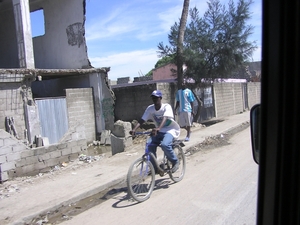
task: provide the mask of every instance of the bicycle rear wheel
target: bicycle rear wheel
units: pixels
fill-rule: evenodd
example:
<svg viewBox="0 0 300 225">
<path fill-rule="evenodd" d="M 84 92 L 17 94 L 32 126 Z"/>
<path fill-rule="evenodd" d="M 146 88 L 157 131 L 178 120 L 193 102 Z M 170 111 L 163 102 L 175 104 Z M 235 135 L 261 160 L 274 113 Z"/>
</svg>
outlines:
<svg viewBox="0 0 300 225">
<path fill-rule="evenodd" d="M 169 173 L 170 178 L 175 182 L 178 182 L 182 180 L 184 176 L 185 172 L 186 164 L 186 158 L 182 148 L 178 145 L 175 145 L 173 149 L 179 161 L 179 169 L 174 173 Z"/>
<path fill-rule="evenodd" d="M 142 202 L 148 199 L 152 193 L 154 188 L 155 180 L 155 171 L 153 166 L 151 162 L 146 160 L 142 158 L 140 158 L 133 162 L 129 168 L 127 175 L 127 186 L 129 195 L 135 200 L 139 202 Z"/>
</svg>

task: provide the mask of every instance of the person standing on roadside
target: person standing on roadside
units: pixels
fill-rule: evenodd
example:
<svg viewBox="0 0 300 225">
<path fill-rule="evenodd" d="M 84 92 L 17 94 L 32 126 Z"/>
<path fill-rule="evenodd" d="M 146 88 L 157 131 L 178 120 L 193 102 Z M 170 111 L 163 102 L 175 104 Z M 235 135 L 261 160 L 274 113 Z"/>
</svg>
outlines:
<svg viewBox="0 0 300 225">
<path fill-rule="evenodd" d="M 178 112 L 179 122 L 180 127 L 186 129 L 187 133 L 185 140 L 185 141 L 189 141 L 190 140 L 191 128 L 193 120 L 194 113 L 193 112 L 193 102 L 195 101 L 195 97 L 191 90 L 186 87 L 185 81 L 182 85 L 182 89 L 179 89 L 176 94 L 176 98 L 175 115 L 179 106 L 179 108 Z"/>
</svg>

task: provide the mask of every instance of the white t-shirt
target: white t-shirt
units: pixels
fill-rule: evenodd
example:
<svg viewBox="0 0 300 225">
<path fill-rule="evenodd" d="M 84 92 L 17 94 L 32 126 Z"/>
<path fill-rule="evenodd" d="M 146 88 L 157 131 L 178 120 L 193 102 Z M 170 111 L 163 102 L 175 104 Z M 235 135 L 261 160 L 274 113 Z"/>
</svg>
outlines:
<svg viewBox="0 0 300 225">
<path fill-rule="evenodd" d="M 173 111 L 170 105 L 166 103 L 162 103 L 162 105 L 160 109 L 156 111 L 154 104 L 148 106 L 143 115 L 142 118 L 144 121 L 151 120 L 155 123 L 156 127 L 160 127 L 159 126 L 163 119 L 163 117 L 167 117 L 167 121 L 166 121 L 164 126 L 160 129 L 160 132 L 167 133 L 171 133 L 174 138 L 178 138 L 180 134 L 180 127 L 176 121 L 174 121 L 173 112 Z"/>
</svg>

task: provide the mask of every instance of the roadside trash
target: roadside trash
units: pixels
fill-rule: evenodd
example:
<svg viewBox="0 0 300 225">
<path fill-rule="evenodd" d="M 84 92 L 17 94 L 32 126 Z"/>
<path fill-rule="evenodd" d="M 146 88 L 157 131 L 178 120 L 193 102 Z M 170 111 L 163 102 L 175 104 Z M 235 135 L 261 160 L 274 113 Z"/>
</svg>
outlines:
<svg viewBox="0 0 300 225">
<path fill-rule="evenodd" d="M 88 162 L 86 163 L 91 163 L 91 162 L 100 160 L 100 157 L 98 156 L 87 156 L 83 154 L 79 155 L 79 161 Z"/>
</svg>

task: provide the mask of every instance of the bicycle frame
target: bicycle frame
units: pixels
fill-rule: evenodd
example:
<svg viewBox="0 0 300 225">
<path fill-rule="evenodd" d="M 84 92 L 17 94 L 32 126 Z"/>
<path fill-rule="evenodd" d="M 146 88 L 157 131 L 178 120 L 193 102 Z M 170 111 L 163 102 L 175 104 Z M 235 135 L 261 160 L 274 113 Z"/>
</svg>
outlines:
<svg viewBox="0 0 300 225">
<path fill-rule="evenodd" d="M 145 154 L 141 157 L 143 158 L 148 162 L 154 163 L 156 165 L 153 165 L 157 170 L 160 176 L 164 176 L 166 174 L 164 173 L 169 173 L 170 169 L 169 165 L 168 164 L 166 169 L 165 166 L 166 165 L 168 160 L 167 159 L 165 153 L 164 154 L 163 158 L 163 162 L 162 162 L 164 166 L 162 169 L 159 164 L 159 163 L 153 153 L 149 151 L 149 148 L 148 148 L 151 143 L 148 138 L 149 138 L 148 136 L 145 146 Z M 180 141 L 176 140 L 174 142 L 173 140 L 172 146 L 174 149 L 174 146 L 178 144 L 179 145 L 182 147 L 185 145 Z M 152 133 L 150 132 L 136 132 L 137 135 L 145 135 L 145 134 L 149 135 Z M 150 158 L 154 159 L 151 162 Z M 161 147 L 160 145 L 157 147 Z"/>
</svg>

